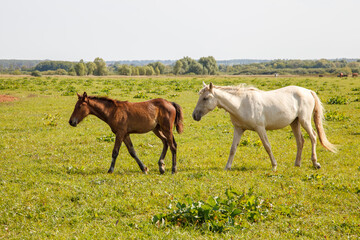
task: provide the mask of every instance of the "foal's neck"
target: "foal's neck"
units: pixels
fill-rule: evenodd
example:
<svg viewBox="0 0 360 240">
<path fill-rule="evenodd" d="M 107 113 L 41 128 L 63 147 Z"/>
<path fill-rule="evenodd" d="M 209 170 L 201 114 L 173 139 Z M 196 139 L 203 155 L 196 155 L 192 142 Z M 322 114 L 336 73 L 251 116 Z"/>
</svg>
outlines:
<svg viewBox="0 0 360 240">
<path fill-rule="evenodd" d="M 90 114 L 94 115 L 100 119 L 108 123 L 109 118 L 110 116 L 110 112 L 108 107 L 106 107 L 106 103 L 105 102 L 100 100 L 101 99 L 90 99 L 89 101 L 90 111 L 91 109 Z"/>
</svg>

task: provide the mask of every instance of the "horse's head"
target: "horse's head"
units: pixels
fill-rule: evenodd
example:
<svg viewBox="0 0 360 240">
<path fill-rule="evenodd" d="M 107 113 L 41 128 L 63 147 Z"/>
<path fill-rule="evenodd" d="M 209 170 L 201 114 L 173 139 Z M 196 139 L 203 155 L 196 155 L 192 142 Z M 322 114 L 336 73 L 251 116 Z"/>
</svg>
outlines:
<svg viewBox="0 0 360 240">
<path fill-rule="evenodd" d="M 199 98 L 196 106 L 193 112 L 192 116 L 194 120 L 199 121 L 201 120 L 202 116 L 206 115 L 206 114 L 214 109 L 217 105 L 217 100 L 214 95 L 214 87 L 211 81 L 208 87 L 204 82 L 203 84 L 203 88 L 199 93 L 200 97 Z"/>
<path fill-rule="evenodd" d="M 73 112 L 70 118 L 69 123 L 71 126 L 76 127 L 78 123 L 80 123 L 86 116 L 90 114 L 90 109 L 88 104 L 89 102 L 89 100 L 85 91 L 83 95 L 81 95 L 77 93 L 78 99 Z"/>
</svg>

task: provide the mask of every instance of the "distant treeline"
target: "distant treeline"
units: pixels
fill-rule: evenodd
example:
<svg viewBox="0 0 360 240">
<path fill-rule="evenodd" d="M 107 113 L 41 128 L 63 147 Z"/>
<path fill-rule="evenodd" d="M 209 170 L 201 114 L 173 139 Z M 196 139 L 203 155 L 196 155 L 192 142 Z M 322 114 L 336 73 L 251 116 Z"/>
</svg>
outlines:
<svg viewBox="0 0 360 240">
<path fill-rule="evenodd" d="M 283 74 L 306 75 L 323 74 L 338 74 L 341 72 L 345 74 L 358 73 L 360 72 L 360 59 L 353 59 L 350 61 L 345 59 L 339 60 L 331 60 L 322 59 L 318 60 L 274 60 L 266 62 L 259 63 L 255 63 L 243 65 L 242 64 L 236 65 L 220 65 L 219 68 L 220 72 L 231 74 L 248 75 L 260 75 Z"/>
<path fill-rule="evenodd" d="M 48 60 L 44 61 L 36 60 L 0 60 L 0 73 L 7 74 L 27 74 L 31 73 L 35 76 L 46 75 L 70 75 L 74 76 L 95 75 L 101 76 L 106 75 L 124 75 L 128 76 L 147 75 L 214 75 L 219 74 L 242 75 L 272 75 L 276 74 L 307 75 L 327 74 L 332 75 L 341 73 L 348 74 L 360 72 L 360 59 L 339 59 L 329 60 L 325 59 L 315 60 L 260 60 L 242 59 L 216 61 L 214 57 L 210 56 L 208 57 L 203 57 L 197 60 L 187 57 L 175 61 L 173 60 L 157 61 L 153 60 L 125 61 L 105 61 L 101 58 L 97 58 L 92 62 L 85 62 L 81 59 L 79 62 L 61 61 L 54 61 Z"/>
</svg>

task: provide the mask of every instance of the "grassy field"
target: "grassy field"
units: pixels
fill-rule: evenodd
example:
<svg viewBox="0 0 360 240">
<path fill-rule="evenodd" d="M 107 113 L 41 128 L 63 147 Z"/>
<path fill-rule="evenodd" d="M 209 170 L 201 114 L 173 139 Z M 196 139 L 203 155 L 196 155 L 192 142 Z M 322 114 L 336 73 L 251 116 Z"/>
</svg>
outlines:
<svg viewBox="0 0 360 240">
<path fill-rule="evenodd" d="M 178 77 L 129 78 L 121 77 L 58 77 L 0 76 L 0 95 L 8 94 L 17 97 L 17 101 L 0 103 L 0 239 L 222 239 L 254 238 L 259 239 L 358 239 L 360 234 L 360 79 L 352 78 L 280 77 Z M 246 131 L 235 156 L 232 171 L 224 171 L 232 140 L 232 127 L 228 114 L 217 108 L 198 122 L 193 121 L 191 116 L 203 81 L 217 85 L 234 85 L 246 83 L 266 91 L 289 85 L 296 85 L 311 89 L 317 92 L 325 107 L 325 130 L 330 141 L 338 146 L 339 151 L 336 155 L 327 151 L 318 143 L 318 161 L 323 168 L 315 171 L 310 160 L 311 149 L 310 141 L 306 134 L 301 167 L 294 167 L 296 144 L 290 127 L 267 133 L 278 165 L 277 173 L 272 171 L 269 158 L 254 132 Z M 123 145 L 113 174 L 107 174 L 111 159 L 113 135 L 105 123 L 93 116 L 89 116 L 75 128 L 67 124 L 77 99 L 76 94 L 86 91 L 90 95 L 108 96 L 120 100 L 139 101 L 160 97 L 176 102 L 182 106 L 184 113 L 184 134 L 174 134 L 178 144 L 178 174 L 171 175 L 171 154 L 167 153 L 166 162 L 167 172 L 163 175 L 159 174 L 157 162 L 162 150 L 162 142 L 152 133 L 131 136 L 139 157 L 150 170 L 148 175 L 143 174 Z M 191 211 L 199 210 L 202 206 L 214 206 L 226 197 L 222 209 L 211 208 L 216 218 L 201 225 L 199 221 L 191 222 Z M 242 195 L 237 206 L 242 211 L 232 222 L 220 218 L 230 204 L 229 189 Z M 175 221 L 153 221 L 153 217 L 173 213 Z"/>
</svg>

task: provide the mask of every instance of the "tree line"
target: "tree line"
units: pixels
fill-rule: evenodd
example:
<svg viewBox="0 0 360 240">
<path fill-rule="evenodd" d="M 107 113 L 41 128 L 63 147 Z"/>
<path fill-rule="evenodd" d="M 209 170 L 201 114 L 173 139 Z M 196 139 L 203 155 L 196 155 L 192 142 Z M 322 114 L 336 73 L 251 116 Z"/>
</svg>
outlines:
<svg viewBox="0 0 360 240">
<path fill-rule="evenodd" d="M 318 60 L 274 60 L 266 62 L 246 64 L 229 65 L 219 64 L 219 71 L 225 73 L 229 74 L 242 75 L 265 75 L 280 74 L 303 75 L 308 75 L 327 74 L 331 75 L 338 74 L 341 72 L 345 74 L 360 73 L 360 59 L 354 59 L 350 61 L 345 59 L 337 60 L 333 60 L 322 59 Z"/>
<path fill-rule="evenodd" d="M 174 61 L 170 61 L 164 62 L 172 64 L 165 64 L 161 61 L 134 61 L 138 64 L 126 64 L 127 61 L 106 63 L 102 58 L 97 57 L 91 62 L 86 62 L 82 60 L 78 62 L 62 61 L 54 61 L 24 60 L 24 65 L 20 64 L 22 60 L 0 60 L 0 73 L 13 74 L 27 74 L 31 73 L 35 76 L 46 75 L 64 75 L 79 76 L 94 75 L 98 76 L 111 75 L 138 76 L 165 75 L 214 75 L 218 74 L 241 75 L 262 75 L 285 74 L 301 75 L 328 74 L 334 75 L 341 72 L 345 74 L 360 73 L 360 59 L 341 59 L 329 60 L 325 59 L 315 60 L 260 60 L 256 61 L 244 60 L 244 64 L 231 64 L 242 62 L 241 60 L 216 61 L 214 57 L 210 56 L 208 57 L 203 57 L 197 60 L 187 57 Z M 139 63 L 146 63 L 140 66 Z M 16 63 L 14 66 L 10 63 Z"/>
</svg>

